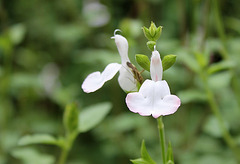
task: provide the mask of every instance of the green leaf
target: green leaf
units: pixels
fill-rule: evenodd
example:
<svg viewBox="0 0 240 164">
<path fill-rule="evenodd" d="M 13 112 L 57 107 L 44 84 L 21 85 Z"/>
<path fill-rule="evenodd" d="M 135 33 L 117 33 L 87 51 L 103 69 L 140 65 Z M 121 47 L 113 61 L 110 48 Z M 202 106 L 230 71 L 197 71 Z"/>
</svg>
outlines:
<svg viewBox="0 0 240 164">
<path fill-rule="evenodd" d="M 195 56 L 198 63 L 201 67 L 201 68 L 205 68 L 206 67 L 208 62 L 207 61 L 206 56 L 205 58 L 204 54 L 196 52 L 197 53 L 194 53 Z"/>
<path fill-rule="evenodd" d="M 232 68 L 236 66 L 235 62 L 228 60 L 230 61 L 223 61 L 216 63 L 212 64 L 208 69 L 207 72 L 208 70 L 208 74 L 212 74 L 220 71 Z"/>
<path fill-rule="evenodd" d="M 170 68 L 176 61 L 176 55 L 171 55 L 173 54 L 164 56 L 163 60 L 162 61 L 163 71 L 164 71 Z"/>
<path fill-rule="evenodd" d="M 18 145 L 25 146 L 25 145 L 34 144 L 41 144 L 56 145 L 61 147 L 62 145 L 62 141 L 57 139 L 54 137 L 50 135 L 46 134 L 35 134 L 33 135 L 28 135 L 24 136 L 19 140 Z"/>
<path fill-rule="evenodd" d="M 203 102 L 207 100 L 207 96 L 206 96 L 205 92 L 197 89 L 187 89 L 189 90 L 184 90 L 179 92 L 178 95 L 180 97 L 182 105 L 183 104 L 194 102 Z"/>
<path fill-rule="evenodd" d="M 43 154 L 39 152 L 32 148 L 17 148 L 19 149 L 14 149 L 11 153 L 12 156 L 16 158 L 21 160 L 23 164 L 53 164 L 55 163 L 55 159 L 54 156 L 46 154 Z"/>
<path fill-rule="evenodd" d="M 140 158 L 139 159 L 129 160 L 134 164 L 152 164 L 150 162 L 143 160 L 145 159 Z"/>
<path fill-rule="evenodd" d="M 90 106 L 86 108 L 81 112 L 79 116 L 78 127 L 79 132 L 85 132 L 93 128 L 99 124 L 105 117 L 110 111 L 111 107 L 112 109 L 112 104 L 109 102 L 103 102 L 105 103 L 101 103 L 94 105 Z"/>
<path fill-rule="evenodd" d="M 70 134 L 73 133 L 77 132 L 78 130 L 78 117 L 79 113 L 77 107 L 78 106 L 74 103 L 70 104 L 68 104 L 65 109 L 63 120 L 64 125 L 66 132 Z"/>
<path fill-rule="evenodd" d="M 145 160 L 152 164 L 155 164 L 155 160 L 154 162 L 148 153 L 145 145 L 144 139 L 142 142 L 141 151 L 141 157 Z"/>
<path fill-rule="evenodd" d="M 156 164 L 156 162 L 152 160 L 152 159 L 148 153 L 146 147 L 145 148 L 145 143 L 143 139 L 141 147 L 141 158 L 136 159 L 132 160 L 129 160 L 133 163 L 136 164 Z"/>
<path fill-rule="evenodd" d="M 136 58 L 137 63 L 145 70 L 149 71 L 150 73 L 150 61 L 148 57 L 148 56 L 140 54 L 136 54 L 135 58 Z"/>
</svg>

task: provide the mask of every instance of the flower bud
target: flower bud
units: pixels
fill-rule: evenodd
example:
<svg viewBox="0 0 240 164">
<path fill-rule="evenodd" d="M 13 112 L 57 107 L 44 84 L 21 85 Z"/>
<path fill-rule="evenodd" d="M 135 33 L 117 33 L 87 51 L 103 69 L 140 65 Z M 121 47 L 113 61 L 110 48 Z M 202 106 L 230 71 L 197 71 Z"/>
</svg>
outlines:
<svg viewBox="0 0 240 164">
<path fill-rule="evenodd" d="M 154 41 L 148 41 L 147 44 L 147 48 L 148 46 L 149 50 L 154 51 L 154 46 L 155 48 L 156 42 Z"/>
<path fill-rule="evenodd" d="M 156 26 L 152 21 L 151 24 L 149 28 L 144 27 L 142 28 L 145 36 L 149 41 L 154 41 L 156 42 L 159 38 L 161 34 L 162 30 L 162 26 L 156 27 Z"/>
</svg>

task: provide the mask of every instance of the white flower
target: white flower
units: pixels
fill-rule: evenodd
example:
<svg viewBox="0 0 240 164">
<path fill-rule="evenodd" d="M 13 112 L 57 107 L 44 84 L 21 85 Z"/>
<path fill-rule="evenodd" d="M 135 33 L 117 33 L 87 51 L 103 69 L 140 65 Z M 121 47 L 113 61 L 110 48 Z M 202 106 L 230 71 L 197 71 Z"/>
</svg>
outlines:
<svg viewBox="0 0 240 164">
<path fill-rule="evenodd" d="M 163 73 L 161 58 L 160 60 L 160 55 L 158 51 L 154 50 L 152 53 L 150 69 L 151 76 L 152 80 L 145 80 L 140 89 L 139 92 L 129 93 L 126 98 L 126 103 L 130 111 L 135 112 L 133 113 L 138 113 L 143 116 L 148 116 L 152 115 L 155 119 L 162 115 L 168 115 L 172 114 L 176 112 L 181 103 L 179 98 L 177 96 L 173 95 L 170 94 L 170 90 L 168 85 L 166 81 L 162 79 L 162 71 Z"/>
<path fill-rule="evenodd" d="M 115 42 L 117 46 L 119 53 L 121 57 L 121 62 L 122 64 L 115 63 L 111 63 L 107 65 L 107 66 L 102 73 L 98 72 L 94 72 L 87 76 L 82 85 L 82 88 L 84 92 L 88 93 L 93 92 L 99 89 L 103 86 L 105 82 L 113 78 L 118 71 L 119 71 L 120 74 L 118 80 L 120 87 L 125 91 L 136 91 L 137 89 L 136 81 L 134 78 L 133 74 L 126 64 L 126 63 L 130 61 L 128 57 L 128 44 L 127 39 L 122 36 L 115 33 L 120 30 L 115 30 L 114 35 L 111 39 L 115 39 Z"/>
</svg>

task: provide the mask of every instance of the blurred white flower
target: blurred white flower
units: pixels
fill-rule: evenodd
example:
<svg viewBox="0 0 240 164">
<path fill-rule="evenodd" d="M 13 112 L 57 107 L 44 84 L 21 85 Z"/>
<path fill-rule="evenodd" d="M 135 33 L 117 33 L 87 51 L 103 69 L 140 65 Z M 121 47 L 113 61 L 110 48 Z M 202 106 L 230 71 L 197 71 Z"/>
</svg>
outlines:
<svg viewBox="0 0 240 164">
<path fill-rule="evenodd" d="M 90 27 L 101 27 L 105 25 L 109 22 L 110 18 L 110 16 L 109 11 L 108 11 L 106 6 L 97 2 L 88 2 L 84 4 L 83 11 L 83 15 L 87 23 Z"/>
</svg>

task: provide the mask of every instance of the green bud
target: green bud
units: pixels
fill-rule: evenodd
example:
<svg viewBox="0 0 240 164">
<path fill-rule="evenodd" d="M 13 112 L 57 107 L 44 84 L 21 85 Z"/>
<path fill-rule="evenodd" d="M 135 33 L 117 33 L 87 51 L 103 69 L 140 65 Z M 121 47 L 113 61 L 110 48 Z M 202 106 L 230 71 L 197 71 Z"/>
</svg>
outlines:
<svg viewBox="0 0 240 164">
<path fill-rule="evenodd" d="M 162 30 L 162 26 L 156 27 L 156 26 L 152 21 L 151 24 L 149 28 L 144 27 L 142 28 L 145 36 L 149 41 L 154 41 L 156 42 L 159 38 L 161 35 Z"/>
<path fill-rule="evenodd" d="M 150 62 L 148 56 L 140 54 L 136 54 L 135 58 L 136 58 L 137 63 L 145 70 L 149 71 L 150 73 Z"/>
<path fill-rule="evenodd" d="M 68 104 L 65 109 L 64 114 L 63 121 L 66 132 L 70 134 L 71 133 L 76 132 L 78 129 L 78 117 L 79 111 L 78 113 L 77 105 L 74 103 L 70 104 Z"/>
<path fill-rule="evenodd" d="M 164 56 L 164 57 L 162 61 L 163 71 L 167 70 L 168 69 L 175 63 L 176 59 L 176 55 L 168 55 Z"/>
<path fill-rule="evenodd" d="M 154 47 L 156 44 L 156 42 L 154 41 L 148 41 L 147 43 L 147 47 L 152 51 L 154 51 Z"/>
</svg>

